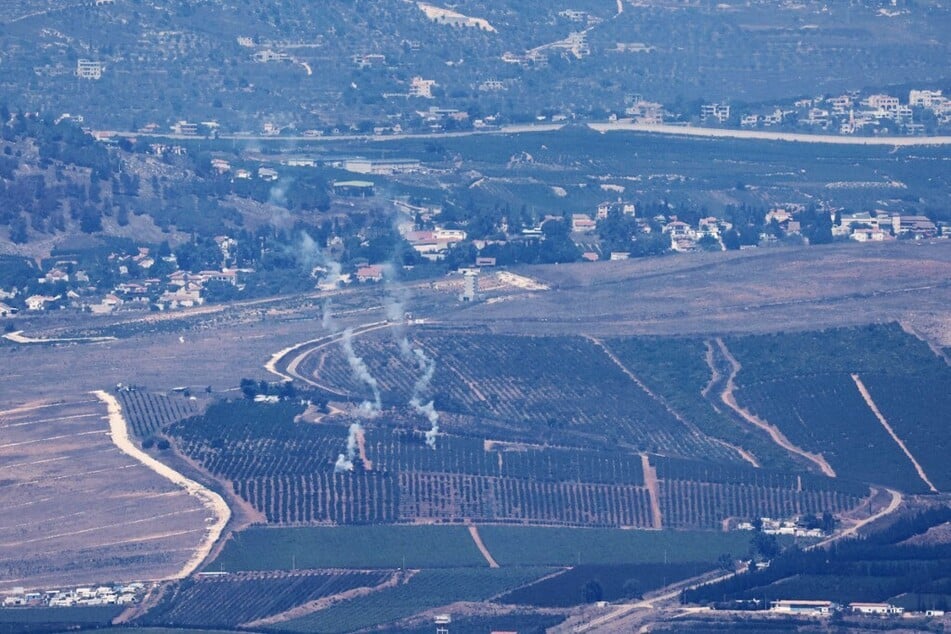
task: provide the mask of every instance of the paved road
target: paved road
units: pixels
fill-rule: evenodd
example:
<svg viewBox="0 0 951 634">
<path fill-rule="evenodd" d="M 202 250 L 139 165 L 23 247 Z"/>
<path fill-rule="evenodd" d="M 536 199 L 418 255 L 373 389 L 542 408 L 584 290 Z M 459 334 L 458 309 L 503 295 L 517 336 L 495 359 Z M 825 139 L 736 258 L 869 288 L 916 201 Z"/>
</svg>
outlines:
<svg viewBox="0 0 951 634">
<path fill-rule="evenodd" d="M 640 124 L 629 121 L 606 122 L 593 122 L 585 125 L 599 132 L 627 132 L 720 139 L 739 139 L 824 144 L 870 146 L 942 146 L 951 145 L 951 136 L 916 136 L 866 137 L 810 134 L 733 129 L 710 128 L 659 124 Z M 217 138 L 221 140 L 267 142 L 303 142 L 324 143 L 344 141 L 368 141 L 383 142 L 413 139 L 445 139 L 483 135 L 498 135 L 557 132 L 568 124 L 558 123 L 508 125 L 484 130 L 387 135 L 360 134 L 319 136 L 283 136 L 248 134 L 221 134 Z M 98 130 L 96 134 L 129 138 L 142 137 L 176 140 L 201 140 L 198 136 L 169 133 L 145 133 L 111 130 Z"/>
</svg>

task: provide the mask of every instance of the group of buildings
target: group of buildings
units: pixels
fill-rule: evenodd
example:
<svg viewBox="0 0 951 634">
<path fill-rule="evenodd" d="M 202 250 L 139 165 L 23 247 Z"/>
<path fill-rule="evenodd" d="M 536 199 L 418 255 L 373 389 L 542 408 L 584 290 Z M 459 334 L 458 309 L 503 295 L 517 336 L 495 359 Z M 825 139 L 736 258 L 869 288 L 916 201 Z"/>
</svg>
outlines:
<svg viewBox="0 0 951 634">
<path fill-rule="evenodd" d="M 145 584 L 138 582 L 95 587 L 80 587 L 70 590 L 27 591 L 22 588 L 13 588 L 11 592 L 5 595 L 2 602 L 2 607 L 6 608 L 21 607 L 59 607 L 129 605 L 137 602 L 145 589 Z"/>
<path fill-rule="evenodd" d="M 924 134 L 935 128 L 951 127 L 951 100 L 939 90 L 914 89 L 909 91 L 907 100 L 888 94 L 862 94 L 855 92 L 834 96 L 825 96 L 801 99 L 786 105 L 764 106 L 756 110 L 745 109 L 741 111 L 725 102 L 704 103 L 690 116 L 698 116 L 700 125 L 735 126 L 748 129 L 796 126 L 807 130 L 846 135 L 859 134 L 872 134 L 886 130 L 908 134 Z M 628 102 L 623 114 L 639 124 L 684 124 L 687 113 L 670 112 L 660 103 L 650 101 L 639 95 L 633 95 Z"/>
<path fill-rule="evenodd" d="M 40 312 L 55 308 L 70 308 L 93 314 L 107 314 L 119 310 L 172 310 L 197 306 L 204 304 L 210 283 L 221 283 L 241 289 L 240 275 L 254 272 L 250 269 L 222 268 L 190 272 L 178 269 L 177 261 L 173 254 L 163 257 L 153 256 L 148 247 L 140 247 L 137 256 L 112 254 L 109 258 L 119 281 L 107 289 L 97 287 L 77 260 L 66 259 L 58 260 L 37 280 L 40 286 L 48 287 L 50 291 L 34 293 L 24 297 L 18 288 L 0 289 L 0 319 L 13 317 L 21 311 Z M 236 245 L 236 241 L 228 236 L 220 236 L 215 239 L 225 262 Z M 162 275 L 150 275 L 158 260 L 165 262 L 165 271 L 172 267 L 172 272 Z"/>
<path fill-rule="evenodd" d="M 872 94 L 863 96 L 858 93 L 848 93 L 836 96 L 825 96 L 798 100 L 786 108 L 777 107 L 757 113 L 748 113 L 741 116 L 740 125 L 748 128 L 769 127 L 791 122 L 822 130 L 846 135 L 874 132 L 887 126 L 907 134 L 922 134 L 927 131 L 925 120 L 930 118 L 937 127 L 951 126 L 951 101 L 938 90 L 913 89 L 909 91 L 907 101 L 903 102 L 900 97 L 888 94 Z M 721 124 L 730 119 L 728 109 L 726 116 L 718 119 Z"/>
<path fill-rule="evenodd" d="M 833 236 L 846 237 L 860 242 L 879 241 L 885 241 L 898 238 L 911 238 L 916 239 L 931 238 L 939 235 L 939 226 L 926 216 L 892 213 L 880 211 L 839 214 L 833 227 Z"/>
<path fill-rule="evenodd" d="M 886 617 L 912 617 L 916 616 L 941 617 L 945 614 L 943 610 L 928 610 L 921 614 L 907 611 L 902 607 L 887 603 L 854 602 L 844 606 L 831 601 L 819 600 L 778 600 L 770 603 L 770 612 L 787 615 L 814 616 L 829 616 L 835 613 L 850 613 L 856 615 Z"/>
</svg>

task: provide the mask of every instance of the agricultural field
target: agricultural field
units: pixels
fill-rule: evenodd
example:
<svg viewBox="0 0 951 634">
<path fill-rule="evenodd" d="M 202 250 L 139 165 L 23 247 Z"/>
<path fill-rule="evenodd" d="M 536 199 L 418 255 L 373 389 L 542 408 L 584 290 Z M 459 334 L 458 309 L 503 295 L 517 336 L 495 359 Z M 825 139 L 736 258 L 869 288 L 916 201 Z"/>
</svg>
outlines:
<svg viewBox="0 0 951 634">
<path fill-rule="evenodd" d="M 589 564 L 654 563 L 715 562 L 719 556 L 725 553 L 741 554 L 749 551 L 751 534 L 743 532 L 659 531 L 639 531 L 608 529 L 578 529 L 531 527 L 484 526 L 479 529 L 484 543 L 501 566 L 559 566 Z"/>
<path fill-rule="evenodd" d="M 951 434 L 939 432 L 947 429 L 949 412 L 951 412 L 951 370 L 945 369 L 939 372 L 930 372 L 926 374 L 910 374 L 902 377 L 869 375 L 862 378 L 877 406 L 895 431 L 919 462 L 928 476 L 940 491 L 951 491 L 951 461 L 947 460 L 951 452 Z"/>
<path fill-rule="evenodd" d="M 837 513 L 854 509 L 869 493 L 868 486 L 860 483 L 803 474 L 798 475 L 734 465 L 652 457 L 659 481 L 660 506 L 663 512 L 664 526 L 672 528 L 699 528 L 720 529 L 728 519 L 751 520 L 757 517 L 785 518 L 807 514 Z"/>
<path fill-rule="evenodd" d="M 928 490 L 915 472 L 914 467 L 869 409 L 851 378 L 846 373 L 815 376 L 788 378 L 781 381 L 746 385 L 738 395 L 738 402 L 754 414 L 776 426 L 798 447 L 825 457 L 838 476 L 852 480 L 865 481 L 913 492 Z"/>
<path fill-rule="evenodd" d="M 131 431 L 135 435 L 141 438 L 145 438 L 160 430 L 170 424 L 196 414 L 200 411 L 196 402 L 181 394 L 164 395 L 135 389 L 123 389 L 118 391 L 118 398 Z"/>
<path fill-rule="evenodd" d="M 329 572 L 301 571 L 290 573 L 273 573 L 233 574 L 184 580 L 164 595 L 161 602 L 136 623 L 142 625 L 152 625 L 230 628 L 284 612 L 296 606 L 358 588 L 372 587 L 383 583 L 391 574 L 384 572 Z"/>
<path fill-rule="evenodd" d="M 699 338 L 648 337 L 625 337 L 621 338 L 604 338 L 604 343 L 613 354 L 654 393 L 665 400 L 673 410 L 708 435 L 746 449 L 765 467 L 788 468 L 792 465 L 787 455 L 763 434 L 756 431 L 725 407 L 720 398 L 730 370 L 719 363 L 715 341 Z"/>
<path fill-rule="evenodd" d="M 485 632 L 518 632 L 522 634 L 544 634 L 548 629 L 557 625 L 565 620 L 565 616 L 554 614 L 541 614 L 526 612 L 515 612 L 498 616 L 489 614 L 467 617 L 458 617 L 454 616 L 451 625 L 453 634 L 485 634 Z M 406 624 L 396 629 L 387 629 L 386 632 L 399 632 L 403 634 L 433 634 L 433 625 L 431 619 L 426 619 L 425 625 L 414 626 Z"/>
<path fill-rule="evenodd" d="M 442 434 L 436 452 L 403 428 L 387 428 L 383 419 L 364 431 L 366 463 L 358 455 L 354 471 L 335 472 L 334 463 L 346 444 L 346 427 L 335 424 L 306 425 L 292 422 L 303 408 L 287 403 L 267 405 L 239 401 L 213 405 L 203 416 L 173 425 L 169 430 L 185 452 L 214 474 L 230 480 L 236 492 L 275 524 L 319 523 L 362 524 L 425 521 L 481 521 L 524 522 L 546 524 L 650 527 L 651 519 L 650 501 L 644 483 L 640 456 L 618 451 L 599 452 L 514 444 Z M 394 425 L 404 420 L 394 412 Z"/>
<path fill-rule="evenodd" d="M 456 569 L 409 571 L 404 581 L 397 586 L 341 603 L 301 618 L 276 625 L 279 631 L 330 633 L 353 631 L 399 620 L 427 610 L 458 601 L 483 601 L 543 576 L 550 569 L 525 567 L 502 569 Z"/>
<path fill-rule="evenodd" d="M 0 488 L 0 506 L 6 510 L 0 517 L 0 591 L 15 587 L 52 587 L 75 586 L 107 580 L 128 581 L 157 579 L 172 576 L 182 568 L 205 537 L 207 510 L 194 498 L 119 450 L 110 439 L 106 406 L 89 394 L 47 402 L 34 402 L 0 412 L 3 442 L 0 446 L 0 461 L 6 469 Z"/>
<path fill-rule="evenodd" d="M 937 389 L 948 374 L 948 367 L 926 344 L 895 325 L 887 325 L 794 334 L 733 338 L 726 343 L 739 363 L 737 400 L 741 405 L 779 429 L 795 445 L 823 456 L 840 478 L 876 483 L 912 492 L 928 492 L 929 486 L 916 472 L 915 465 L 877 417 L 858 388 L 856 377 L 876 387 L 872 399 L 888 404 L 886 418 L 894 419 L 899 440 L 908 435 L 914 450 L 923 451 L 929 464 L 941 472 L 930 447 L 946 447 L 950 438 L 943 420 L 922 410 L 941 411 L 933 391 L 924 397 L 924 384 L 936 382 Z"/>
<path fill-rule="evenodd" d="M 541 607 L 569 607 L 596 600 L 616 601 L 642 598 L 643 594 L 704 573 L 716 568 L 709 562 L 681 562 L 670 564 L 582 565 L 573 567 L 559 574 L 515 590 L 499 598 L 500 603 Z"/>
<path fill-rule="evenodd" d="M 412 332 L 412 344 L 437 361 L 437 369 L 426 397 L 432 396 L 437 410 L 488 421 L 509 429 L 507 440 L 536 443 L 540 437 L 555 445 L 611 447 L 617 445 L 639 450 L 688 456 L 701 454 L 736 460 L 738 456 L 676 418 L 664 405 L 629 378 L 597 343 L 582 337 L 517 337 L 471 333 L 446 333 L 435 330 L 418 329 Z M 378 381 L 384 404 L 404 404 L 410 399 L 419 373 L 413 356 L 401 355 L 397 342 L 385 334 L 358 338 L 354 343 L 355 352 L 366 361 L 371 375 Z M 359 398 L 370 397 L 364 386 L 354 380 L 349 363 L 339 347 L 323 348 L 298 368 L 303 375 L 311 375 L 317 383 Z"/>
<path fill-rule="evenodd" d="M 368 526 L 275 528 L 251 527 L 235 535 L 210 567 L 215 570 L 235 571 L 288 570 L 295 568 L 331 568 L 354 569 L 377 568 L 404 568 L 487 567 L 486 562 L 474 544 L 465 527 L 458 526 Z"/>
<path fill-rule="evenodd" d="M 100 628 L 108 625 L 124 609 L 117 606 L 93 606 L 95 607 L 47 608 L 0 608 L 0 634 L 41 634 L 78 629 Z"/>
</svg>

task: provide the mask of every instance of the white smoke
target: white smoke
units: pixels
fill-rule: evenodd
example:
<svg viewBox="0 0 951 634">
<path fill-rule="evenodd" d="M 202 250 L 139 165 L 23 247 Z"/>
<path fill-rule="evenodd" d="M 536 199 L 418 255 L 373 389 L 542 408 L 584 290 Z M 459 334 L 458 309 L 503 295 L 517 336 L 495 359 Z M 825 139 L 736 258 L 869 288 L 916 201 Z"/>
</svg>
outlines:
<svg viewBox="0 0 951 634">
<path fill-rule="evenodd" d="M 334 467 L 334 472 L 337 473 L 348 472 L 353 471 L 354 467 L 352 460 L 348 460 L 344 453 L 339 454 Z"/>
<path fill-rule="evenodd" d="M 427 445 L 435 449 L 436 438 L 439 432 L 439 414 L 435 409 L 433 399 L 424 404 L 420 396 L 428 390 L 435 373 L 436 362 L 429 358 L 421 348 L 416 348 L 412 351 L 421 374 L 414 385 L 410 404 L 416 412 L 424 416 L 429 421 L 431 428 L 425 435 Z"/>
<path fill-rule="evenodd" d="M 352 329 L 348 328 L 343 332 L 342 346 L 353 374 L 356 379 L 370 388 L 374 400 L 362 402 L 359 408 L 360 413 L 365 416 L 370 417 L 377 415 L 382 409 L 380 392 L 377 380 L 371 374 L 364 360 L 355 353 L 352 343 Z"/>
<path fill-rule="evenodd" d="M 289 187 L 293 180 L 289 178 L 282 178 L 272 186 L 269 192 L 269 203 L 281 207 L 286 207 L 287 200 L 286 195 Z"/>
<path fill-rule="evenodd" d="M 342 271 L 342 265 L 333 259 L 321 249 L 317 242 L 306 232 L 302 230 L 295 249 L 295 256 L 303 269 L 312 274 L 317 269 L 322 270 L 317 280 L 318 286 L 329 285 L 335 287 L 339 285 Z"/>
<path fill-rule="evenodd" d="M 332 313 L 332 304 L 329 299 L 324 302 L 322 307 L 321 322 L 323 329 L 333 332 L 336 328 Z"/>
<path fill-rule="evenodd" d="M 357 454 L 359 445 L 358 436 L 364 431 L 360 424 L 355 422 L 350 425 L 348 432 L 346 447 L 346 454 L 339 454 L 334 469 L 335 473 L 349 471 L 353 471 L 354 467 L 354 460 Z"/>
</svg>

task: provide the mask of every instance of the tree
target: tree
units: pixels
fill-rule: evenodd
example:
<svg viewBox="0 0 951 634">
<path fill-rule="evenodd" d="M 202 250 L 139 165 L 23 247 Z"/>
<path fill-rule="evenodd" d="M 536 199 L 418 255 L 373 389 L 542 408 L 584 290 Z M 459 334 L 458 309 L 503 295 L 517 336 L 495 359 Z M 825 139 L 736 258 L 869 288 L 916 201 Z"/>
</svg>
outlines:
<svg viewBox="0 0 951 634">
<path fill-rule="evenodd" d="M 719 568 L 727 572 L 734 572 L 734 561 L 732 555 L 728 553 L 723 553 L 718 557 L 717 562 Z"/>
<path fill-rule="evenodd" d="M 727 250 L 739 250 L 741 246 L 740 237 L 738 233 L 735 230 L 731 229 L 723 233 L 722 238 L 724 246 Z"/>
<path fill-rule="evenodd" d="M 709 234 L 705 234 L 699 239 L 697 244 L 702 250 L 710 252 L 721 251 L 721 246 L 719 240 L 715 237 Z"/>
<path fill-rule="evenodd" d="M 585 603 L 592 603 L 603 600 L 603 589 L 600 583 L 596 580 L 591 579 L 587 581 L 582 588 L 582 598 Z"/>
<path fill-rule="evenodd" d="M 102 226 L 101 217 L 98 211 L 94 207 L 88 206 L 83 210 L 80 219 L 80 228 L 83 233 L 93 233 L 102 231 Z"/>
<path fill-rule="evenodd" d="M 642 598 L 643 592 L 643 584 L 638 578 L 627 578 L 622 585 L 622 591 L 625 597 L 641 599 Z"/>
<path fill-rule="evenodd" d="M 758 556 L 765 560 L 773 559 L 780 551 L 780 547 L 777 539 L 775 535 L 768 534 L 761 532 L 757 532 L 754 537 L 751 543 L 751 547 L 753 554 Z"/>
</svg>

